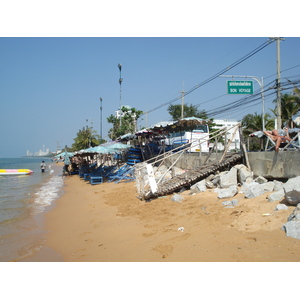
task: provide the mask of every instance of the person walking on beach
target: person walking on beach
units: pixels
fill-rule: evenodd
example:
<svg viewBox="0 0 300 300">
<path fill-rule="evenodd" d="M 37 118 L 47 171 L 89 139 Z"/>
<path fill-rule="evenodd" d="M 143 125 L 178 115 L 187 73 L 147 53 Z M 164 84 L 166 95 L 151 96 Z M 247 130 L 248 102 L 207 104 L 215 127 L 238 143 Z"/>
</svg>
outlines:
<svg viewBox="0 0 300 300">
<path fill-rule="evenodd" d="M 66 155 L 64 159 L 64 163 L 63 172 L 65 174 L 70 175 L 70 171 L 69 167 L 71 164 L 70 159 L 68 155 Z"/>
<path fill-rule="evenodd" d="M 40 166 L 42 174 L 43 173 L 45 172 L 46 166 L 45 161 L 42 161 L 41 165 Z"/>
</svg>

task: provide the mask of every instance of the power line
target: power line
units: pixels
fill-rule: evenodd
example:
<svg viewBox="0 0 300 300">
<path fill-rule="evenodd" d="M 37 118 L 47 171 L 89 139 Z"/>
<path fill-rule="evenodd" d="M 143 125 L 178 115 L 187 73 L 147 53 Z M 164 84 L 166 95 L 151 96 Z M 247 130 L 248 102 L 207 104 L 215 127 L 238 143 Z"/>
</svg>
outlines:
<svg viewBox="0 0 300 300">
<path fill-rule="evenodd" d="M 216 115 L 222 114 L 229 111 L 235 111 L 239 109 L 243 110 L 247 107 L 251 107 L 257 104 L 256 103 L 256 102 L 261 101 L 260 91 L 255 91 L 253 95 L 248 96 L 238 99 L 235 101 L 217 108 L 207 111 L 207 114 L 210 118 Z M 265 89 L 264 88 L 265 98 L 270 97 L 276 94 L 275 88 L 276 82 L 277 81 L 273 81 L 268 84 L 269 88 Z M 282 82 L 281 87 L 283 89 L 290 89 L 295 87 L 293 86 L 299 83 L 300 83 L 299 75 L 296 76 L 298 76 L 298 80 L 292 81 Z"/>
<path fill-rule="evenodd" d="M 221 75 L 225 73 L 229 70 L 235 67 L 251 57 L 275 41 L 275 39 L 270 39 L 255 49 L 232 64 L 217 73 L 209 78 L 198 84 L 189 90 L 185 92 L 185 96 L 191 93 L 200 87 L 208 83 L 217 78 Z M 144 112 L 144 114 L 149 113 L 158 109 L 164 106 L 172 103 L 182 98 L 179 96 L 177 97 L 146 112 Z"/>
</svg>

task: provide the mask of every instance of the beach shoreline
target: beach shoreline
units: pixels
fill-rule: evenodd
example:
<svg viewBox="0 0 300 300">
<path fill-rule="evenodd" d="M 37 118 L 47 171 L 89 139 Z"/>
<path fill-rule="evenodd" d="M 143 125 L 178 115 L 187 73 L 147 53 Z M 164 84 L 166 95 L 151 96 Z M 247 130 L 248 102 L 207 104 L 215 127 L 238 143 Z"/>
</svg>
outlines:
<svg viewBox="0 0 300 300">
<path fill-rule="evenodd" d="M 287 237 L 281 228 L 295 207 L 289 206 L 287 210 L 274 211 L 276 203 L 271 203 L 266 200 L 267 194 L 247 200 L 242 193 L 226 200 L 238 199 L 239 203 L 235 207 L 227 208 L 222 205 L 223 199 L 218 199 L 217 194 L 210 190 L 192 196 L 187 190 L 181 194 L 184 199 L 181 203 L 171 201 L 171 195 L 145 202 L 138 199 L 135 182 L 105 183 L 97 185 L 92 185 L 75 175 L 65 178 L 64 194 L 56 200 L 54 206 L 45 214 L 46 242 L 42 250 L 25 261 L 103 262 L 293 262 L 300 262 L 300 256 L 299 252 L 300 240 Z"/>
</svg>

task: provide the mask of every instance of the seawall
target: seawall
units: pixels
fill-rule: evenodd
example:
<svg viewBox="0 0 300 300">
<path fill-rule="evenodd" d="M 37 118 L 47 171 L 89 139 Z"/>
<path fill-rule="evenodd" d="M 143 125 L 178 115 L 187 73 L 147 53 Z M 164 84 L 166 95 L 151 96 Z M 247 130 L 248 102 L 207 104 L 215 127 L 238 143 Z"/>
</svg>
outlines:
<svg viewBox="0 0 300 300">
<path fill-rule="evenodd" d="M 262 176 L 269 179 L 274 179 L 279 178 L 286 179 L 294 177 L 300 175 L 300 151 L 281 151 L 277 152 L 273 151 L 267 152 L 247 152 L 249 160 L 249 163 L 253 172 L 254 176 Z M 184 153 L 174 166 L 184 169 L 195 169 L 203 165 L 207 157 L 208 153 Z M 217 159 L 217 160 L 221 159 L 222 153 L 212 153 L 208 160 L 208 161 Z M 168 164 L 174 161 L 179 157 L 174 156 L 168 160 Z"/>
</svg>

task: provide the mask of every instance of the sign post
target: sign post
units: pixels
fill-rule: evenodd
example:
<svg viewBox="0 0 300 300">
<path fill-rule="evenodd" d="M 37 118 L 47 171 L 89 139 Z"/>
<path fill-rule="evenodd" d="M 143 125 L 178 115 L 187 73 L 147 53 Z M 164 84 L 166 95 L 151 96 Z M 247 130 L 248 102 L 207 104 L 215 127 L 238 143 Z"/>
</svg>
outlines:
<svg viewBox="0 0 300 300">
<path fill-rule="evenodd" d="M 253 81 L 227 81 L 227 93 L 230 94 L 253 94 Z"/>
</svg>

